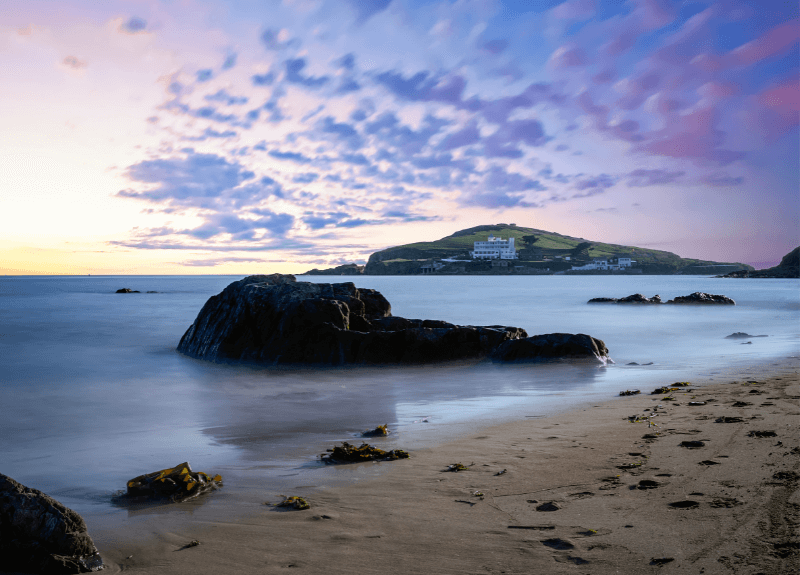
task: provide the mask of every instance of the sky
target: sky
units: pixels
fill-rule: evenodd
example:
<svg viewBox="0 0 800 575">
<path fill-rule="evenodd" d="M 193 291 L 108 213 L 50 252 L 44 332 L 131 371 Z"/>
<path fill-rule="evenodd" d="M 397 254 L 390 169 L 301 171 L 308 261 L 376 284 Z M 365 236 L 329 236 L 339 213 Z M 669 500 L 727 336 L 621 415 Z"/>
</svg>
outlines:
<svg viewBox="0 0 800 575">
<path fill-rule="evenodd" d="M 605 242 L 667 250 L 688 257 L 771 266 L 800 243 L 799 24 L 797 1 L 545 0 L 106 0 L 3 0 L 0 17 L 0 274 L 207 274 L 290 273 L 366 260 L 370 253 L 394 245 L 438 239 L 466 227 L 504 222 Z"/>
</svg>

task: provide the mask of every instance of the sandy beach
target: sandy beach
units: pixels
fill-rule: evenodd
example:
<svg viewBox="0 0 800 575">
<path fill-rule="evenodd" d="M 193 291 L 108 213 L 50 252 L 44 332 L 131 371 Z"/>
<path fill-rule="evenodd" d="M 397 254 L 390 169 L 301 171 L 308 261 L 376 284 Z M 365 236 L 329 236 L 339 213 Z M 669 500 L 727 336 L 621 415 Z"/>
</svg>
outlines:
<svg viewBox="0 0 800 575">
<path fill-rule="evenodd" d="M 145 533 L 140 541 L 100 546 L 108 572 L 151 573 L 284 573 L 288 568 L 307 573 L 699 573 L 796 574 L 800 566 L 800 386 L 797 358 L 780 364 L 748 370 L 657 396 L 642 388 L 641 393 L 548 418 L 534 418 L 482 429 L 461 439 L 411 454 L 407 461 L 356 464 L 385 466 L 378 477 L 322 492 L 300 488 L 285 495 L 302 495 L 310 501 L 311 509 L 284 511 L 263 504 L 280 498 L 266 492 L 262 501 L 253 501 L 253 511 L 236 522 L 211 523 L 188 520 L 181 530 Z M 468 468 L 458 472 L 445 471 L 456 462 Z"/>
</svg>

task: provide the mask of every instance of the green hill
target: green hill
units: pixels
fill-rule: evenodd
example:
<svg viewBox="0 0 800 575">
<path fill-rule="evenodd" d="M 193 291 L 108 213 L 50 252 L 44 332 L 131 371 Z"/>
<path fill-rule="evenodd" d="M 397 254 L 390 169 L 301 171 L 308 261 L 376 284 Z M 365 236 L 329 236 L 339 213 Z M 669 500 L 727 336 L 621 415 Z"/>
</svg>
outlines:
<svg viewBox="0 0 800 575">
<path fill-rule="evenodd" d="M 598 242 L 533 228 L 522 227 L 511 224 L 496 224 L 479 226 L 459 231 L 437 241 L 413 243 L 381 250 L 371 255 L 363 273 L 370 275 L 402 275 L 422 273 L 422 266 L 443 259 L 471 259 L 469 255 L 475 241 L 485 241 L 489 234 L 504 238 L 514 237 L 519 259 L 511 264 L 511 270 L 515 266 L 521 266 L 526 270 L 568 271 L 573 265 L 580 265 L 596 258 L 629 257 L 636 261 L 635 268 L 646 274 L 712 274 L 725 273 L 737 270 L 753 270 L 751 266 L 739 263 L 726 263 L 684 258 L 670 252 Z M 490 261 L 471 261 L 447 264 L 435 273 L 510 273 L 508 268 L 500 269 L 493 267 Z"/>
</svg>

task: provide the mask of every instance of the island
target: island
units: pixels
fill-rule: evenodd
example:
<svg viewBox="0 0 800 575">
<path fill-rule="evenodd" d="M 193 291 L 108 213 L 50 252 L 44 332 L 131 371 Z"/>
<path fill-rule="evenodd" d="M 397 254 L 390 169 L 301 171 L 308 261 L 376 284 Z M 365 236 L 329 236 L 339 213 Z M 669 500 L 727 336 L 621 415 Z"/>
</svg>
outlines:
<svg viewBox="0 0 800 575">
<path fill-rule="evenodd" d="M 734 272 L 755 272 L 754 268 L 746 264 L 682 258 L 672 252 L 599 242 L 538 229 L 502 223 L 491 225 L 483 225 L 461 230 L 439 240 L 428 242 L 417 242 L 389 248 L 371 254 L 365 265 L 353 263 L 330 268 L 309 270 L 305 275 L 545 275 L 551 274 L 590 275 L 627 274 L 667 275 L 728 274 Z"/>
</svg>

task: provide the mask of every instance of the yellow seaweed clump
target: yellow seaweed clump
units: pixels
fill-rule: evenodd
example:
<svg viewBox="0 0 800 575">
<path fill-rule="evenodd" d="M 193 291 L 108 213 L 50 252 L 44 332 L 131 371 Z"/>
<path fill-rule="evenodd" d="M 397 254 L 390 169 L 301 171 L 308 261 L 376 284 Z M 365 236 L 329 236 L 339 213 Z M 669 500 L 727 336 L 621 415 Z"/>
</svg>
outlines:
<svg viewBox="0 0 800 575">
<path fill-rule="evenodd" d="M 362 437 L 381 437 L 388 436 L 389 432 L 388 428 L 388 424 L 384 424 L 379 426 L 372 430 L 365 431 L 362 433 Z"/>
<path fill-rule="evenodd" d="M 285 497 L 283 501 L 282 501 L 274 506 L 279 507 L 287 507 L 298 510 L 302 510 L 309 509 L 310 505 L 307 500 L 302 497 L 296 496 L 291 496 L 289 497 Z"/>
<path fill-rule="evenodd" d="M 365 443 L 358 447 L 343 441 L 342 446 L 337 446 L 332 449 L 327 450 L 327 453 L 321 455 L 321 459 L 326 463 L 340 463 L 370 461 L 385 461 L 409 458 L 409 454 L 403 450 L 399 450 L 385 451 Z"/>
<path fill-rule="evenodd" d="M 173 502 L 184 501 L 221 486 L 223 481 L 220 475 L 211 476 L 204 472 L 194 472 L 187 461 L 174 467 L 138 476 L 127 482 L 127 496 L 137 498 L 147 498 L 159 500 L 166 499 Z"/>
</svg>

